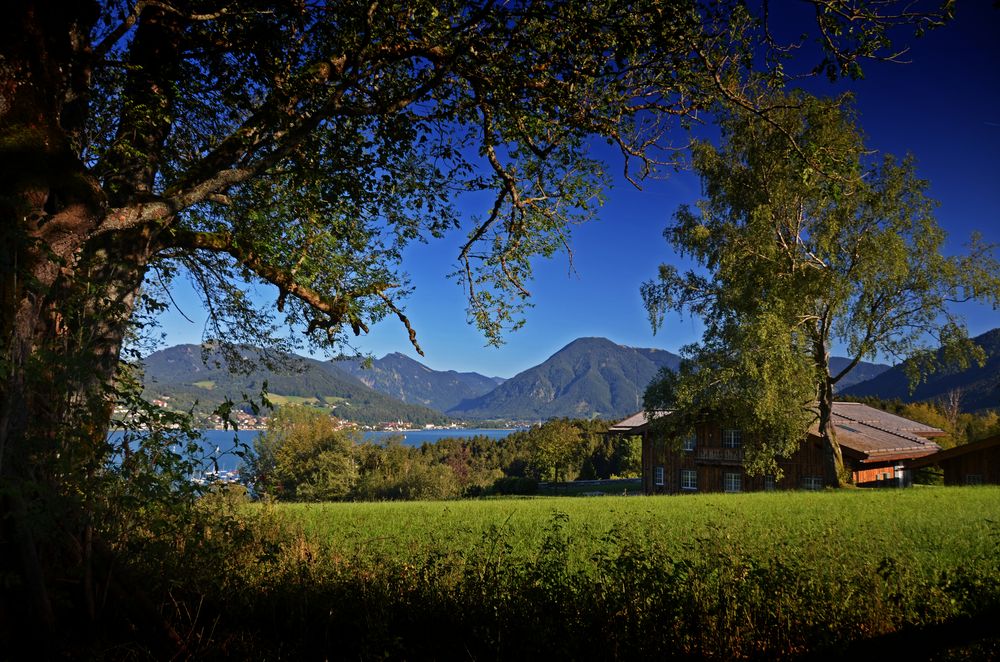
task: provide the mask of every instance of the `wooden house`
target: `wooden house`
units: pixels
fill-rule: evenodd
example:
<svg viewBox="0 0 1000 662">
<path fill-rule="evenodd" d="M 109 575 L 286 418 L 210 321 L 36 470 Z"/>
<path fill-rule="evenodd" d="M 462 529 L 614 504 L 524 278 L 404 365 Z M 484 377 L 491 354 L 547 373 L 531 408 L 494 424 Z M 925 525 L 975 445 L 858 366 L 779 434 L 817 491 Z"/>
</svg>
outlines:
<svg viewBox="0 0 1000 662">
<path fill-rule="evenodd" d="M 643 488 L 647 494 L 697 492 L 732 492 L 783 489 L 818 489 L 833 483 L 833 476 L 827 474 L 821 439 L 814 429 L 791 457 L 778 459 L 783 476 L 749 476 L 743 469 L 743 432 L 722 422 L 700 425 L 694 434 L 681 440 L 663 438 L 651 427 L 644 413 L 638 413 L 612 426 L 608 434 L 641 436 Z M 835 402 L 833 420 L 845 463 L 858 486 L 900 486 L 906 484 L 908 475 L 902 461 L 927 456 L 940 449 L 932 439 L 945 433 L 941 430 L 858 403 Z"/>
<path fill-rule="evenodd" d="M 945 485 L 1000 484 L 1000 434 L 985 439 L 944 450 L 904 463 L 907 469 L 914 470 L 936 465 L 943 470 Z"/>
</svg>

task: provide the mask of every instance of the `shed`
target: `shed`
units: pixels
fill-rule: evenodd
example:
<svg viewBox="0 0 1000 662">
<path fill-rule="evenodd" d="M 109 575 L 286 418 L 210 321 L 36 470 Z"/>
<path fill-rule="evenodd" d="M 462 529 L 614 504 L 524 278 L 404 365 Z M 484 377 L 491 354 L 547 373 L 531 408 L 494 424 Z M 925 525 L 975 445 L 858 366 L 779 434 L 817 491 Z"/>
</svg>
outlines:
<svg viewBox="0 0 1000 662">
<path fill-rule="evenodd" d="M 942 468 L 946 485 L 1000 484 L 1000 434 L 984 439 L 943 450 L 921 458 L 910 460 L 905 463 L 907 469 L 914 470 L 936 465 Z"/>
</svg>

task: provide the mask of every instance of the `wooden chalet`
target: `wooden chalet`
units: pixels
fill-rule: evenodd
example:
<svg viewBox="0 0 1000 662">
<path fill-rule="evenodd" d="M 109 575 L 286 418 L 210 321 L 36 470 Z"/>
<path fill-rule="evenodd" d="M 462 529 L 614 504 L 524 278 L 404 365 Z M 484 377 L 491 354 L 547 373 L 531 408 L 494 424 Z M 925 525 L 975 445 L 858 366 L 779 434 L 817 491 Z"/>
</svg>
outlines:
<svg viewBox="0 0 1000 662">
<path fill-rule="evenodd" d="M 732 492 L 783 489 L 818 489 L 833 483 L 833 476 L 827 475 L 822 442 L 815 429 L 809 433 L 797 452 L 790 457 L 778 460 L 783 476 L 748 476 L 743 468 L 743 432 L 722 422 L 699 426 L 694 434 L 683 440 L 669 440 L 658 435 L 641 412 L 612 426 L 607 434 L 641 436 L 643 489 L 647 494 L 696 492 Z M 835 402 L 833 413 L 833 421 L 845 464 L 851 472 L 853 480 L 859 486 L 903 486 L 910 481 L 902 461 L 927 456 L 941 449 L 931 439 L 946 434 L 941 430 L 858 403 Z"/>
<path fill-rule="evenodd" d="M 945 485 L 1000 484 L 1000 434 L 985 439 L 943 450 L 921 458 L 904 462 L 907 469 L 914 470 L 936 465 L 943 470 Z"/>
</svg>

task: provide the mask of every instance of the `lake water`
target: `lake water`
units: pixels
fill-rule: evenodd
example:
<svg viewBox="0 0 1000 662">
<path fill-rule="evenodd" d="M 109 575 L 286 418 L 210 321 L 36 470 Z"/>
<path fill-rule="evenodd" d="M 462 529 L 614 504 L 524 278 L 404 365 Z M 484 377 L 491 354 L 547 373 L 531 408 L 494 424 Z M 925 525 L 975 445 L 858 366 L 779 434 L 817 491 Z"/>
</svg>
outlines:
<svg viewBox="0 0 1000 662">
<path fill-rule="evenodd" d="M 216 464 L 218 470 L 224 472 L 237 471 L 242 463 L 242 459 L 236 454 L 244 443 L 250 449 L 261 432 L 256 430 L 202 430 L 202 443 L 206 456 L 206 469 L 214 469 Z M 516 430 L 512 429 L 436 429 L 430 430 L 422 429 L 402 432 L 376 431 L 364 431 L 363 436 L 364 441 L 382 442 L 394 437 L 401 437 L 402 443 L 408 446 L 419 446 L 425 443 L 433 443 L 443 438 L 483 436 L 495 440 L 504 438 Z"/>
</svg>

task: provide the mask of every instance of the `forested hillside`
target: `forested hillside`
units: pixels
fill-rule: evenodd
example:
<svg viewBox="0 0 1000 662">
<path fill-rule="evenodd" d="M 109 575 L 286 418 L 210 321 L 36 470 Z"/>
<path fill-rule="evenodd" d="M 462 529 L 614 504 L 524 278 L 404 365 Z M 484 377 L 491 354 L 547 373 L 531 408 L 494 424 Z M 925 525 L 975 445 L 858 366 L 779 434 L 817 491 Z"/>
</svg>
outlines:
<svg viewBox="0 0 1000 662">
<path fill-rule="evenodd" d="M 861 397 L 872 396 L 887 399 L 899 399 L 905 402 L 915 402 L 947 398 L 951 392 L 959 393 L 961 410 L 971 412 L 1000 407 L 1000 328 L 986 332 L 972 340 L 984 349 L 987 357 L 985 364 L 981 366 L 974 365 L 964 370 L 948 366 L 930 375 L 911 392 L 910 384 L 905 371 L 906 363 L 893 367 L 874 378 L 845 389 L 843 394 Z"/>
<path fill-rule="evenodd" d="M 347 360 L 324 364 L 325 367 L 341 370 L 351 375 L 373 389 L 407 403 L 425 406 L 440 411 L 445 411 L 454 407 L 464 400 L 478 397 L 492 390 L 505 380 L 472 372 L 440 371 L 434 370 L 401 353 L 395 352 L 373 361 L 370 367 L 364 367 L 362 360 Z"/>
<path fill-rule="evenodd" d="M 477 419 L 495 418 L 546 419 L 554 417 L 586 418 L 593 417 L 612 419 L 623 417 L 642 408 L 642 397 L 647 385 L 662 367 L 675 369 L 679 362 L 679 356 L 663 350 L 626 347 L 602 338 L 582 338 L 572 342 L 541 364 L 525 371 L 508 380 L 486 395 L 465 401 L 447 412 L 452 416 Z"/>
<path fill-rule="evenodd" d="M 246 349 L 244 356 L 254 364 L 249 372 L 231 372 L 220 353 L 211 351 L 203 355 L 202 347 L 195 345 L 180 345 L 153 353 L 145 361 L 145 397 L 164 400 L 171 409 L 186 411 L 193 407 L 196 414 L 208 414 L 228 397 L 239 406 L 245 396 L 258 399 L 265 384 L 269 400 L 277 405 L 289 403 L 312 405 L 328 409 L 338 417 L 364 424 L 401 420 L 417 425 L 446 422 L 447 417 L 429 408 L 406 404 L 373 390 L 350 375 L 334 369 L 324 362 L 288 354 L 271 355 L 269 361 L 257 350 Z"/>
</svg>

